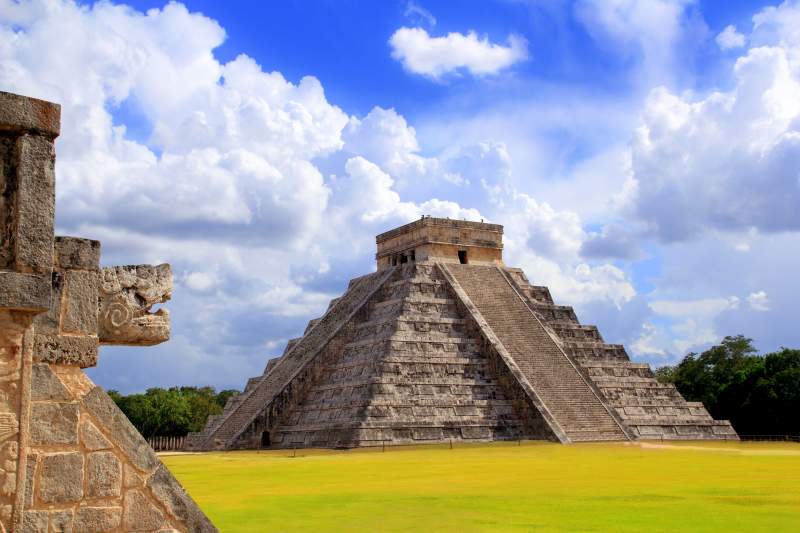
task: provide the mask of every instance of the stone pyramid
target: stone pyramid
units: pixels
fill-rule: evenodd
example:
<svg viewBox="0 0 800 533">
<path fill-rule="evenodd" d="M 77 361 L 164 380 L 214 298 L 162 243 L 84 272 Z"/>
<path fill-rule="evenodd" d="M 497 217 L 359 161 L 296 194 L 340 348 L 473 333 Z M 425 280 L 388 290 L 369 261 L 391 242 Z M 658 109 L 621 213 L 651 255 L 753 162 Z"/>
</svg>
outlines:
<svg viewBox="0 0 800 533">
<path fill-rule="evenodd" d="M 203 430 L 188 437 L 187 449 L 200 450 L 272 447 L 351 447 L 464 440 L 542 439 L 563 442 L 651 439 L 737 439 L 728 421 L 715 421 L 700 403 L 686 402 L 673 385 L 658 383 L 647 364 L 632 363 L 621 345 L 606 344 L 595 326 L 581 325 L 571 307 L 555 305 L 547 288 L 531 285 L 522 270 L 506 267 L 502 261 L 502 225 L 426 217 L 378 236 L 377 272 L 352 280 L 343 297 L 333 300 L 323 317 L 310 321 L 302 337 L 289 342 L 282 356 L 269 361 L 263 375 L 249 379 L 243 393 L 231 399 L 221 415 L 210 418 Z"/>
</svg>

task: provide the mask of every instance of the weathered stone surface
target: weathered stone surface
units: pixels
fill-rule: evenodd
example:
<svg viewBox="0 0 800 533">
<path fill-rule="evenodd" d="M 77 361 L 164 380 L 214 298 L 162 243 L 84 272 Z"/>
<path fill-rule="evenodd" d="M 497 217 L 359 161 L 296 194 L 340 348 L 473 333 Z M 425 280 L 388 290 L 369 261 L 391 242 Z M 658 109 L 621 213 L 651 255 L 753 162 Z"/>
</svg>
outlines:
<svg viewBox="0 0 800 533">
<path fill-rule="evenodd" d="M 122 450 L 130 461 L 140 469 L 149 472 L 158 467 L 161 463 L 146 441 L 120 410 L 109 396 L 100 387 L 96 387 L 82 399 L 82 406 L 100 422 L 106 432 L 115 436 L 115 442 Z"/>
<path fill-rule="evenodd" d="M 153 531 L 161 528 L 164 524 L 164 513 L 156 506 L 144 495 L 139 490 L 132 490 L 125 493 L 124 504 L 124 523 L 127 529 L 131 531 Z"/>
<path fill-rule="evenodd" d="M 57 403 L 33 402 L 31 410 L 31 424 L 30 433 L 31 443 L 35 445 L 78 444 L 78 428 L 79 408 L 77 403 Z"/>
<path fill-rule="evenodd" d="M 145 345 L 157 344 L 168 340 L 170 328 L 169 313 L 163 308 L 152 314 L 149 309 L 154 305 L 171 299 L 172 283 L 172 271 L 169 265 L 163 264 L 158 266 L 138 265 L 104 268 L 102 272 L 103 279 L 100 294 L 99 331 L 100 342 L 104 344 Z"/>
<path fill-rule="evenodd" d="M 32 366 L 31 387 L 31 401 L 43 401 L 47 400 L 57 402 L 64 402 L 72 399 L 71 395 L 56 375 L 47 364 L 35 364 Z"/>
<path fill-rule="evenodd" d="M 49 521 L 49 517 L 47 511 L 26 511 L 23 516 L 22 533 L 48 533 Z"/>
<path fill-rule="evenodd" d="M 35 339 L 35 361 L 55 364 L 74 365 L 84 368 L 96 366 L 98 355 L 98 341 L 96 337 L 82 336 L 48 335 L 37 335 Z"/>
<path fill-rule="evenodd" d="M 98 324 L 97 318 L 98 312 L 98 285 L 100 278 L 99 271 L 69 271 L 65 272 L 66 281 L 65 286 L 67 303 L 64 307 L 64 315 L 62 319 L 62 331 L 66 333 L 96 335 Z"/>
<path fill-rule="evenodd" d="M 74 269 L 95 270 L 99 269 L 100 252 L 101 248 L 99 241 L 88 239 L 74 237 L 56 236 L 54 245 L 57 264 L 61 269 Z"/>
<path fill-rule="evenodd" d="M 37 333 L 41 334 L 54 335 L 60 335 L 62 302 L 62 291 L 64 283 L 64 273 L 61 271 L 53 270 L 51 277 L 50 306 L 46 313 L 38 314 L 34 320 L 34 327 Z"/>
<path fill-rule="evenodd" d="M 104 450 L 105 449 L 111 448 L 111 444 L 96 427 L 94 424 L 87 420 L 82 422 L 80 426 L 80 436 L 81 444 L 90 451 Z"/>
<path fill-rule="evenodd" d="M 44 503 L 60 503 L 77 502 L 83 498 L 83 483 L 84 457 L 79 453 L 46 454 L 42 459 L 38 487 L 38 496 Z"/>
<path fill-rule="evenodd" d="M 45 311 L 49 308 L 51 300 L 51 284 L 50 275 L 35 274 L 5 271 L 0 271 L 0 308 L 16 309 L 38 311 Z"/>
<path fill-rule="evenodd" d="M 169 299 L 172 275 L 168 265 L 113 268 L 105 279 L 106 299 L 101 307 L 100 297 L 99 242 L 53 235 L 54 207 L 54 138 L 58 132 L 58 105 L 0 92 L 0 364 L 3 378 L 0 383 L 0 509 L 0 532 L 104 532 L 173 530 L 192 531 L 198 528 L 166 515 L 144 486 L 146 477 L 162 463 L 108 397 L 94 385 L 80 369 L 96 365 L 99 328 L 98 315 L 103 310 L 105 339 L 112 344 L 154 345 L 169 338 L 169 320 L 167 311 L 150 312 L 151 306 Z M 179 510 L 191 521 L 215 531 L 185 494 Z M 158 485 L 162 492 L 183 494 L 173 478 Z M 138 491 L 126 499 L 123 493 L 123 475 L 125 484 Z M 128 517 L 128 526 L 122 526 L 123 504 Z"/>
<path fill-rule="evenodd" d="M 0 130 L 9 131 L 21 131 L 34 130 L 52 138 L 59 136 L 60 131 L 60 105 L 46 101 L 6 92 L 0 91 Z"/>
<path fill-rule="evenodd" d="M 132 467 L 126 464 L 124 467 L 124 488 L 131 488 L 140 487 L 144 485 L 144 480 L 138 472 Z"/>
<path fill-rule="evenodd" d="M 73 529 L 74 533 L 100 533 L 112 531 L 120 526 L 122 517 L 122 508 L 116 506 L 112 507 L 79 507 L 75 516 Z"/>
<path fill-rule="evenodd" d="M 33 498 L 35 478 L 39 456 L 38 454 L 27 454 L 26 465 L 26 477 L 25 486 L 24 503 L 25 507 L 31 507 L 33 504 Z"/>
<path fill-rule="evenodd" d="M 55 151 L 52 141 L 41 136 L 24 134 L 17 139 L 17 228 L 25 228 L 15 236 L 15 261 L 18 271 L 45 274 L 49 275 L 52 270 L 54 236 L 53 232 L 55 201 L 55 176 L 54 171 Z"/>
<path fill-rule="evenodd" d="M 119 496 L 121 493 L 122 479 L 122 465 L 120 461 L 113 452 L 104 451 L 87 454 L 87 497 L 102 497 Z"/>
<path fill-rule="evenodd" d="M 160 465 L 154 474 L 149 478 L 147 485 L 156 497 L 167 509 L 170 513 L 181 521 L 191 531 L 195 533 L 216 532 L 215 528 L 186 493 L 184 489 L 164 465 Z"/>
<path fill-rule="evenodd" d="M 73 533 L 74 511 L 71 509 L 62 510 L 54 511 L 50 513 L 50 531 L 53 533 Z"/>
</svg>

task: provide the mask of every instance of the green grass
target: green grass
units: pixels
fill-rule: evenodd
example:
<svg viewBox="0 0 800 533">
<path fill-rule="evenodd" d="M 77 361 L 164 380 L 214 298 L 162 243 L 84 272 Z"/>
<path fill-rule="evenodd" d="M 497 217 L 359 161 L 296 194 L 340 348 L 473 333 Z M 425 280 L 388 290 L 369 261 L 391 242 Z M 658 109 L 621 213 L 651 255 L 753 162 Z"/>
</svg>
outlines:
<svg viewBox="0 0 800 533">
<path fill-rule="evenodd" d="M 299 450 L 293 459 L 291 451 L 243 452 L 163 456 L 165 462 L 222 532 L 309 531 L 459 531 L 746 531 L 800 531 L 800 445 L 764 443 L 687 443 L 664 446 L 631 444 L 564 445 L 533 443 L 498 443 L 478 446 L 434 447 L 341 451 Z"/>
</svg>

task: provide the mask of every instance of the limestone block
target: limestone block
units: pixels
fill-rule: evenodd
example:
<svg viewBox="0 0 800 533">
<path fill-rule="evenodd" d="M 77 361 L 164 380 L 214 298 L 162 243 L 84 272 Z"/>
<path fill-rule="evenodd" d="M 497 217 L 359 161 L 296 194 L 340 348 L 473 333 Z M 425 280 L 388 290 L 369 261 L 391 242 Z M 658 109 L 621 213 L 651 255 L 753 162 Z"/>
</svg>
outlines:
<svg viewBox="0 0 800 533">
<path fill-rule="evenodd" d="M 492 437 L 492 432 L 491 428 L 483 427 L 461 427 L 461 434 L 464 439 L 488 439 Z"/>
<path fill-rule="evenodd" d="M 39 455 L 37 454 L 27 454 L 26 465 L 26 476 L 24 500 L 25 507 L 30 507 L 33 503 L 33 496 L 35 477 Z"/>
<path fill-rule="evenodd" d="M 17 139 L 16 153 L 17 163 L 17 227 L 25 229 L 15 234 L 15 246 L 14 257 L 17 270 L 22 272 L 45 273 L 49 275 L 52 270 L 54 235 L 53 231 L 55 202 L 55 176 L 54 169 L 55 151 L 52 141 L 40 136 L 25 134 Z"/>
<path fill-rule="evenodd" d="M 50 335 L 35 335 L 34 356 L 34 361 L 57 364 L 74 365 L 84 368 L 96 366 L 98 355 L 98 337 L 80 336 Z"/>
<path fill-rule="evenodd" d="M 65 284 L 67 299 L 62 320 L 62 330 L 66 333 L 77 333 L 89 335 L 96 334 L 98 326 L 98 286 L 100 278 L 99 271 L 65 271 Z"/>
<path fill-rule="evenodd" d="M 68 401 L 72 399 L 71 395 L 67 389 L 47 364 L 36 364 L 32 366 L 31 387 L 31 401 L 40 401 L 47 400 L 59 402 Z"/>
<path fill-rule="evenodd" d="M 82 405 L 101 425 L 107 434 L 114 435 L 116 443 L 131 462 L 142 471 L 150 472 L 157 468 L 161 463 L 146 441 L 120 410 L 109 396 L 100 387 L 96 387 L 82 398 Z"/>
<path fill-rule="evenodd" d="M 64 274 L 60 271 L 54 270 L 51 275 L 50 306 L 47 312 L 37 315 L 34 320 L 34 324 L 36 332 L 41 334 L 58 335 L 60 331 L 62 297 L 64 281 Z"/>
<path fill-rule="evenodd" d="M 131 531 L 151 531 L 156 530 L 164 526 L 164 513 L 145 496 L 139 490 L 131 490 L 126 493 L 124 501 L 124 513 L 123 518 L 126 528 Z"/>
<path fill-rule="evenodd" d="M 87 420 L 82 422 L 80 426 L 80 438 L 81 442 L 85 448 L 91 451 L 103 450 L 111 448 L 111 444 L 105 437 L 96 427 L 96 426 Z"/>
<path fill-rule="evenodd" d="M 33 402 L 31 410 L 30 437 L 32 445 L 77 444 L 78 440 L 77 436 L 78 428 L 79 408 L 77 403 L 57 403 Z"/>
<path fill-rule="evenodd" d="M 184 523 L 188 530 L 194 533 L 217 533 L 216 529 L 189 497 L 179 483 L 172 475 L 162 463 L 146 484 L 156 497 L 167 509 L 170 513 Z"/>
<path fill-rule="evenodd" d="M 138 474 L 134 468 L 126 464 L 124 466 L 124 487 L 129 488 L 140 487 L 144 485 L 144 481 L 142 477 Z"/>
<path fill-rule="evenodd" d="M 121 493 L 122 479 L 122 464 L 113 452 L 104 451 L 87 454 L 87 497 L 102 497 L 119 496 Z"/>
<path fill-rule="evenodd" d="M 23 516 L 22 533 L 48 533 L 49 521 L 49 517 L 47 511 L 26 511 Z"/>
<path fill-rule="evenodd" d="M 49 310 L 51 299 L 51 275 L 24 273 L 9 271 L 0 271 L 0 308 L 6 308 L 43 311 Z"/>
<path fill-rule="evenodd" d="M 73 533 L 100 533 L 112 531 L 120 526 L 122 517 L 122 507 L 80 507 L 77 511 L 74 522 Z"/>
<path fill-rule="evenodd" d="M 0 131 L 22 131 L 33 130 L 51 138 L 57 137 L 60 132 L 60 105 L 42 100 L 0 91 Z"/>
<path fill-rule="evenodd" d="M 94 270 L 99 268 L 99 263 L 101 246 L 99 241 L 81 238 L 60 236 L 55 236 L 54 251 L 57 264 L 61 269 L 75 269 Z"/>
<path fill-rule="evenodd" d="M 58 503 L 75 502 L 81 500 L 83 496 L 83 475 L 84 459 L 81 453 L 61 453 L 57 454 L 46 454 L 42 459 L 38 485 L 38 491 L 39 499 L 46 503 Z"/>
<path fill-rule="evenodd" d="M 50 531 L 54 533 L 73 533 L 74 511 L 71 509 L 62 510 L 54 511 L 50 513 Z"/>
</svg>

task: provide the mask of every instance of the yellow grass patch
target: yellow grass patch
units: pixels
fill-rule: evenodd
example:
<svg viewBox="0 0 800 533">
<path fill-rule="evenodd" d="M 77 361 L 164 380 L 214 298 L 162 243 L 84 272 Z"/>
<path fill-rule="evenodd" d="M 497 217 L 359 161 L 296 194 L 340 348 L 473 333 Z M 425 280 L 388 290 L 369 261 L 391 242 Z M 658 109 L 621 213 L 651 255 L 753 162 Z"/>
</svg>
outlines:
<svg viewBox="0 0 800 533">
<path fill-rule="evenodd" d="M 164 461 L 223 533 L 278 531 L 638 531 L 800 531 L 800 445 L 767 443 L 687 443 L 598 444 L 500 443 L 467 446 L 396 448 L 341 451 L 313 450 L 284 451 L 219 453 L 163 456 Z"/>
</svg>

